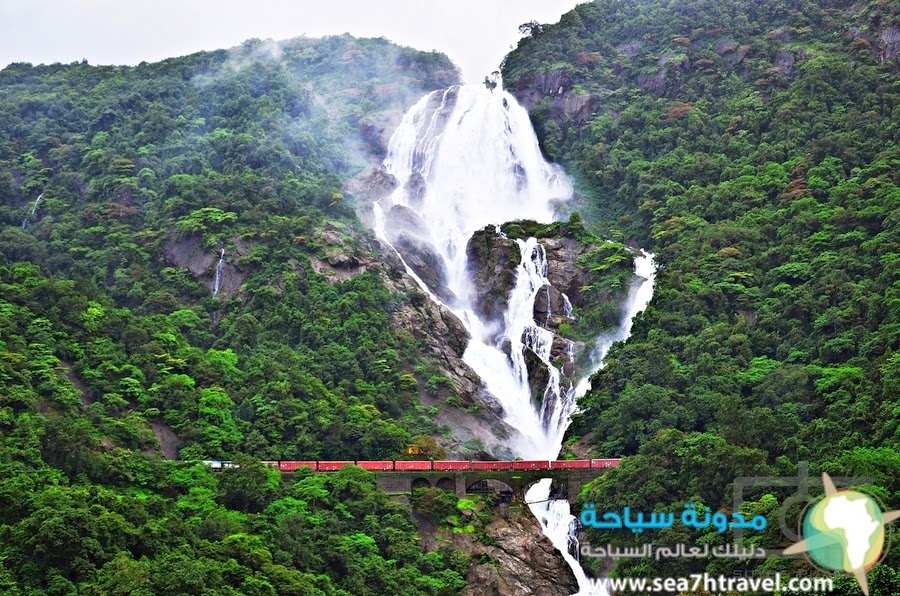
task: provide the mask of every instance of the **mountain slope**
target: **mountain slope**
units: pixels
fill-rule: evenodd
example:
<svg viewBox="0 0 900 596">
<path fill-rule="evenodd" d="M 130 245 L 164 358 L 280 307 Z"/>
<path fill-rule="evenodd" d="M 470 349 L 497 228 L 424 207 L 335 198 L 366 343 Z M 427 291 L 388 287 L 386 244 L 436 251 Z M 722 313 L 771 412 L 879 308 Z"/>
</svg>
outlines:
<svg viewBox="0 0 900 596">
<path fill-rule="evenodd" d="M 671 2 L 602 0 L 578 7 L 553 26 L 528 25 L 531 34 L 505 59 L 503 81 L 529 106 L 546 154 L 561 161 L 578 180 L 586 211 L 597 226 L 640 242 L 656 253 L 660 266 L 654 301 L 636 323 L 631 340 L 611 352 L 605 369 L 597 374 L 573 428 L 573 439 L 584 435 L 601 456 L 635 455 L 597 483 L 585 498 L 611 509 L 622 506 L 679 511 L 687 499 L 729 509 L 734 478 L 749 475 L 796 475 L 799 462 L 809 461 L 811 472 L 868 477 L 889 510 L 900 505 L 895 481 L 900 471 L 896 380 L 900 367 L 900 268 L 900 210 L 900 10 L 890 2 Z M 748 508 L 769 516 L 769 529 L 757 544 L 769 549 L 787 546 L 778 528 L 778 507 L 792 492 L 770 487 L 755 490 Z M 730 576 L 737 566 L 673 562 L 654 567 L 653 575 L 712 569 Z M 873 593 L 889 593 L 898 554 L 894 552 L 872 577 Z M 659 535 L 659 544 L 701 540 L 702 532 Z M 761 567 L 796 571 L 804 562 L 772 558 Z M 634 564 L 619 563 L 620 573 L 647 573 Z M 590 534 L 598 545 L 621 536 Z M 705 536 L 715 544 L 731 537 Z"/>
<path fill-rule="evenodd" d="M 456 69 L 443 55 L 345 36 L 278 43 L 251 41 L 240 47 L 129 67 L 11 65 L 0 72 L 0 465 L 0 583 L 3 593 L 184 594 L 448 594 L 463 588 L 468 558 L 452 548 L 426 556 L 418 547 L 410 508 L 388 502 L 371 475 L 355 468 L 329 477 L 300 475 L 287 484 L 246 454 L 262 459 L 374 459 L 400 457 L 416 435 L 440 432 L 418 399 L 433 361 L 410 337 L 397 334 L 391 320 L 412 298 L 386 286 L 386 274 L 341 185 L 383 150 L 379 134 L 422 92 L 457 81 Z M 238 459 L 240 468 L 216 474 L 201 466 L 162 461 L 159 452 L 172 459 Z"/>
</svg>

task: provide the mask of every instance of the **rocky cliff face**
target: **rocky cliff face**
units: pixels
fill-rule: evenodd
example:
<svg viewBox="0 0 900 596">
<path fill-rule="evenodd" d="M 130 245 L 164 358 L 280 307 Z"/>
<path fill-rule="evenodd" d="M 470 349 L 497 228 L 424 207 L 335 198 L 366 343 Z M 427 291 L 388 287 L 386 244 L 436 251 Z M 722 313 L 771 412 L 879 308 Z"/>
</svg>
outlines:
<svg viewBox="0 0 900 596">
<path fill-rule="evenodd" d="M 541 532 L 539 524 L 527 508 L 500 506 L 493 511 L 490 521 L 481 528 L 482 539 L 473 533 L 462 534 L 436 528 L 424 519 L 420 521 L 419 533 L 423 546 L 430 550 L 436 550 L 446 541 L 452 541 L 453 545 L 467 553 L 475 560 L 485 561 L 472 566 L 467 577 L 467 586 L 462 593 L 467 596 L 568 596 L 576 592 L 578 588 L 574 575 L 553 545 Z"/>
<path fill-rule="evenodd" d="M 515 283 L 515 269 L 520 260 L 520 252 L 517 245 L 494 227 L 488 227 L 474 233 L 465 248 L 468 262 L 468 272 L 475 288 L 474 307 L 477 314 L 484 319 L 491 321 L 499 321 L 508 307 L 510 293 Z"/>
<path fill-rule="evenodd" d="M 512 457 L 504 442 L 517 431 L 504 423 L 502 407 L 494 396 L 487 391 L 481 379 L 462 359 L 470 338 L 462 323 L 450 310 L 437 304 L 424 295 L 416 282 L 406 272 L 401 261 L 391 247 L 375 241 L 379 247 L 382 276 L 387 286 L 399 295 L 407 297 L 392 314 L 391 321 L 398 333 L 408 334 L 414 338 L 433 363 L 448 380 L 448 387 L 444 390 L 430 390 L 421 378 L 420 402 L 438 409 L 434 419 L 438 425 L 446 425 L 452 434 L 441 438 L 441 442 L 448 451 L 449 457 Z M 480 445 L 474 452 L 472 445 Z"/>
<path fill-rule="evenodd" d="M 506 311 L 511 291 L 515 285 L 515 271 L 521 260 L 521 251 L 515 238 L 518 234 L 510 236 L 503 231 L 513 229 L 506 226 L 500 228 L 488 227 L 476 232 L 467 245 L 467 255 L 474 286 L 474 300 L 476 311 L 494 321 Z M 588 282 L 588 276 L 578 261 L 589 247 L 565 230 L 561 230 L 559 236 L 548 236 L 544 230 L 534 230 L 544 248 L 547 262 L 547 277 L 551 285 L 541 289 L 536 297 L 534 310 L 535 320 L 545 328 L 557 329 L 561 323 L 572 318 L 564 314 L 574 306 L 582 306 L 582 289 Z"/>
<path fill-rule="evenodd" d="M 187 269 L 193 277 L 205 283 L 212 293 L 219 256 L 203 249 L 198 238 L 192 236 L 184 238 L 172 238 L 164 244 L 164 249 L 167 262 L 178 267 Z M 237 259 L 248 253 L 249 247 L 236 235 L 224 248 L 225 254 L 221 275 L 219 295 L 225 297 L 236 296 L 249 273 L 245 268 L 237 264 Z"/>
<path fill-rule="evenodd" d="M 576 90 L 574 81 L 566 72 L 559 70 L 549 70 L 537 74 L 533 80 L 512 90 L 517 99 L 524 107 L 530 111 L 542 100 L 546 99 L 549 103 L 553 114 L 561 120 L 579 125 L 585 124 L 592 114 L 601 105 L 600 97 L 580 90 Z"/>
</svg>

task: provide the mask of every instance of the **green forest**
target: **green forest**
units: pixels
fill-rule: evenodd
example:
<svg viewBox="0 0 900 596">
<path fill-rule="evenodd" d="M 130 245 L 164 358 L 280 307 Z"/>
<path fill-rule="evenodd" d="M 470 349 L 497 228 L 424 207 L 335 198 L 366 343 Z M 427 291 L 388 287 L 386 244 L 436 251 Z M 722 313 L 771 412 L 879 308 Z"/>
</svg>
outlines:
<svg viewBox="0 0 900 596">
<path fill-rule="evenodd" d="M 4 594 L 452 594 L 463 586 L 468 559 L 455 549 L 426 554 L 418 547 L 411 510 L 376 490 L 372 474 L 351 468 L 338 474 L 285 478 L 257 462 L 276 459 L 375 459 L 400 457 L 418 436 L 437 432 L 416 388 L 429 369 L 418 346 L 388 329 L 388 315 L 406 297 L 390 294 L 375 271 L 335 282 L 313 270 L 311 260 L 345 263 L 371 251 L 342 183 L 378 154 L 379 147 L 362 142 L 378 113 L 404 110 L 425 91 L 455 83 L 459 74 L 446 56 L 397 47 L 382 39 L 363 40 L 345 36 L 278 44 L 252 40 L 239 47 L 131 67 L 13 64 L 0 71 L 0 498 L 0 591 Z M 242 467 L 214 474 L 205 466 L 162 461 L 158 445 L 174 460 L 238 460 Z M 215 260 L 224 251 L 222 291 L 213 296 Z"/>
<path fill-rule="evenodd" d="M 345 182 L 385 154 L 379 129 L 428 91 L 459 83 L 460 73 L 446 56 L 349 35 L 282 42 L 251 40 L 237 47 L 131 66 L 11 64 L 0 72 L 0 593 L 14 595 L 219 594 L 333 596 L 459 594 L 473 559 L 449 544 L 427 553 L 420 545 L 417 518 L 469 530 L 463 511 L 476 511 L 471 531 L 484 543 L 485 504 L 433 490 L 414 493 L 411 505 L 395 503 L 376 487 L 373 474 L 351 466 L 333 474 L 280 475 L 260 459 L 403 459 L 410 443 L 433 447 L 443 432 L 419 396 L 448 391 L 428 347 L 390 324 L 391 314 L 426 297 L 390 290 L 372 237 L 358 218 Z M 543 151 L 573 178 L 585 239 L 608 238 L 652 251 L 658 264 L 655 295 L 626 342 L 614 346 L 574 419 L 564 450 L 623 459 L 621 465 L 585 487 L 577 501 L 660 512 L 680 511 L 686 502 L 731 512 L 734 479 L 744 476 L 831 476 L 866 478 L 863 488 L 891 511 L 900 507 L 900 4 L 887 0 L 594 0 L 566 14 L 558 24 L 525 23 L 520 44 L 502 62 L 502 84 L 528 108 Z M 746 490 L 741 513 L 767 516 L 767 530 L 741 537 L 672 527 L 649 536 L 656 545 L 741 543 L 771 549 L 787 547 L 777 519 L 784 504 L 795 521 L 803 504 L 791 500 L 793 489 L 763 486 Z M 714 560 L 622 561 L 611 570 L 617 576 L 818 572 L 802 558 L 771 557 L 758 561 Z M 894 540 L 886 558 L 869 572 L 870 595 L 900 595 L 900 541 Z M 621 543 L 624 535 L 587 530 L 591 544 Z M 835 593 L 861 595 L 853 577 L 838 575 Z M 241 466 L 215 472 L 193 460 L 233 460 Z M 585 560 L 594 574 L 610 571 Z"/>
<path fill-rule="evenodd" d="M 586 218 L 608 233 L 631 238 L 655 253 L 659 268 L 653 303 L 636 321 L 631 339 L 613 348 L 570 430 L 570 443 L 585 436 L 599 457 L 626 456 L 620 468 L 591 484 L 579 501 L 603 503 L 605 510 L 681 511 L 686 501 L 730 512 L 734 479 L 743 476 L 796 477 L 800 462 L 808 462 L 809 474 L 869 478 L 867 488 L 889 510 L 900 508 L 900 183 L 900 56 L 894 36 L 900 26 L 900 4 L 880 1 L 726 0 L 626 1 L 600 0 L 577 7 L 556 25 L 524 24 L 525 37 L 503 63 L 504 85 L 529 105 L 544 151 L 577 179 Z M 620 575 L 682 575 L 693 572 L 817 572 L 802 559 L 772 557 L 758 563 L 690 561 L 619 562 L 612 573 Z M 769 549 L 788 546 L 778 527 L 778 511 L 795 489 L 762 486 L 747 492 L 743 513 L 767 515 L 768 530 L 741 540 Z M 868 574 L 871 595 L 900 594 L 900 547 L 894 539 L 891 554 Z M 732 543 L 732 536 L 674 527 L 651 536 L 657 545 Z M 589 529 L 588 538 L 597 546 L 623 539 L 621 535 Z M 861 594 L 853 577 L 838 577 L 836 594 Z"/>
</svg>

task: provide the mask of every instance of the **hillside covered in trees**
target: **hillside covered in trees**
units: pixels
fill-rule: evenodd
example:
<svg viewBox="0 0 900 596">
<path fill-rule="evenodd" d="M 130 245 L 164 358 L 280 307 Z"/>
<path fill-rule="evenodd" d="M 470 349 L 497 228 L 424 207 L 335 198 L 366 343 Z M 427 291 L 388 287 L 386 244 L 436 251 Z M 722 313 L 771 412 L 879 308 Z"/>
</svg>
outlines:
<svg viewBox="0 0 900 596">
<path fill-rule="evenodd" d="M 606 232 L 632 239 L 656 253 L 659 271 L 653 303 L 635 324 L 633 337 L 611 352 L 571 429 L 572 441 L 583 436 L 601 456 L 628 455 L 620 468 L 594 483 L 581 498 L 612 510 L 626 505 L 645 511 L 680 511 L 685 501 L 731 510 L 731 485 L 737 476 L 796 476 L 800 462 L 809 462 L 810 475 L 870 477 L 869 491 L 879 496 L 887 510 L 900 508 L 900 213 L 900 4 L 880 1 L 719 0 L 599 0 L 576 8 L 555 25 L 524 24 L 528 35 L 503 63 L 504 84 L 528 105 L 545 152 L 577 179 L 586 216 Z M 767 549 L 787 546 L 778 526 L 778 510 L 793 490 L 768 487 L 750 490 L 745 512 L 768 516 L 768 531 L 745 539 Z M 745 569 L 740 562 L 619 563 L 618 574 L 679 575 L 705 569 L 728 575 Z M 871 594 L 897 594 L 900 553 L 895 539 L 891 556 L 869 573 Z M 670 530 L 653 535 L 658 544 L 731 542 L 733 536 Z M 806 562 L 771 556 L 759 571 L 799 571 Z M 588 538 L 598 545 L 623 537 L 591 531 Z M 860 594 L 851 577 L 837 593 Z M 789 516 L 794 524 L 800 509 L 796 502 Z"/>
<path fill-rule="evenodd" d="M 389 313 L 407 298 L 388 291 L 379 273 L 364 269 L 371 250 L 341 185 L 382 150 L 380 129 L 423 92 L 457 82 L 458 72 L 445 56 L 395 46 L 386 41 L 338 37 L 282 43 L 251 41 L 239 47 L 131 67 L 13 64 L 0 72 L 0 495 L 0 592 L 7 594 L 447 594 L 462 588 L 468 560 L 452 548 L 426 555 L 417 546 L 412 513 L 377 491 L 371 474 L 356 470 L 281 483 L 279 475 L 240 454 L 262 459 L 375 459 L 401 456 L 416 435 L 438 433 L 417 388 L 431 369 L 415 342 L 388 329 Z M 161 460 L 237 459 L 241 468 L 213 475 L 207 468 Z"/>
</svg>

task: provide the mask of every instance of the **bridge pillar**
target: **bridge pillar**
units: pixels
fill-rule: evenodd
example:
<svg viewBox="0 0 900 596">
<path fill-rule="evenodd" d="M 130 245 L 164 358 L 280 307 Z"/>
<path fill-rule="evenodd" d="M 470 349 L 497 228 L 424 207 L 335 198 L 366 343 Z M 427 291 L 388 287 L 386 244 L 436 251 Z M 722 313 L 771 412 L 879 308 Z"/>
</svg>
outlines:
<svg viewBox="0 0 900 596">
<path fill-rule="evenodd" d="M 582 486 L 599 475 L 597 472 L 579 472 L 570 474 L 567 480 L 567 499 L 571 505 L 574 505 Z"/>
<path fill-rule="evenodd" d="M 458 473 L 455 477 L 455 485 L 456 493 L 458 498 L 464 498 L 466 494 L 467 483 L 466 482 L 466 478 L 464 474 Z"/>
<path fill-rule="evenodd" d="M 509 478 L 508 484 L 512 488 L 513 492 L 513 500 L 525 502 L 525 494 L 524 494 L 522 478 L 518 476 L 513 476 Z"/>
</svg>

